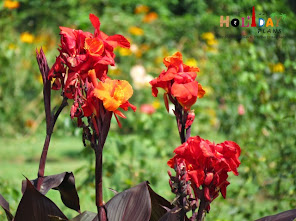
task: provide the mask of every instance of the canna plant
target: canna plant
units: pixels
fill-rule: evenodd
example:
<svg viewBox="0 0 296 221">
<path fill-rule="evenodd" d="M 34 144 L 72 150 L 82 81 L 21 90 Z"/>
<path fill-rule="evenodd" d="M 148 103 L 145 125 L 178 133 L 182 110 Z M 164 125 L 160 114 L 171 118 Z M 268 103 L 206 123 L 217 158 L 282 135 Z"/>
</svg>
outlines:
<svg viewBox="0 0 296 221">
<path fill-rule="evenodd" d="M 81 220 L 87 221 L 98 220 L 102 221 L 111 220 L 159 220 L 172 206 L 169 202 L 154 192 L 150 187 L 147 180 L 138 185 L 121 193 L 117 193 L 114 197 L 105 204 L 103 200 L 102 181 L 102 157 L 104 145 L 110 128 L 111 119 L 113 114 L 121 128 L 119 117 L 126 118 L 121 110 L 127 111 L 130 107 L 134 112 L 137 108 L 128 101 L 134 92 L 128 81 L 112 79 L 107 75 L 109 65 L 114 66 L 115 55 L 113 51 L 117 47 L 129 48 L 131 43 L 122 35 L 109 36 L 100 30 L 100 19 L 91 13 L 89 17 L 95 30 L 94 34 L 64 27 L 60 27 L 61 42 L 59 50 L 60 54 L 51 68 L 47 65 L 47 61 L 42 49 L 36 52 L 37 60 L 43 81 L 43 90 L 46 121 L 46 135 L 36 180 L 24 180 L 22 187 L 23 195 L 14 217 L 11 213 L 8 202 L 0 195 L 0 204 L 6 213 L 8 220 L 30 220 L 34 221 L 45 220 L 69 220 L 57 206 L 44 195 L 51 189 L 59 190 L 63 203 L 68 207 L 76 211 L 80 214 L 71 220 Z M 45 176 L 45 168 L 48 150 L 54 126 L 62 110 L 67 106 L 71 102 L 70 116 L 77 119 L 77 126 L 83 129 L 83 145 L 89 144 L 94 151 L 95 157 L 95 186 L 97 213 L 86 211 L 81 214 L 78 194 L 76 190 L 73 172 L 65 172 L 60 174 Z M 51 90 L 61 90 L 62 101 L 60 107 L 51 109 Z"/>
<path fill-rule="evenodd" d="M 167 216 L 176 220 L 204 220 L 205 214 L 210 211 L 210 203 L 221 193 L 224 198 L 226 197 L 226 187 L 230 184 L 227 180 L 228 176 L 228 172 L 232 171 L 236 175 L 238 175 L 237 167 L 240 165 L 239 157 L 241 152 L 240 147 L 234 142 L 230 141 L 226 141 L 220 144 L 215 144 L 198 136 L 191 137 L 191 127 L 195 117 L 194 113 L 190 109 L 193 104 L 200 98 L 204 96 L 205 92 L 200 84 L 195 80 L 200 68 L 187 66 L 183 62 L 181 52 L 176 52 L 171 56 L 165 57 L 163 62 L 167 68 L 155 79 L 150 82 L 152 86 L 152 93 L 155 98 L 158 94 L 158 87 L 165 89 L 164 98 L 164 102 L 167 110 L 169 113 L 169 101 L 173 103 L 174 107 L 174 112 L 181 141 L 181 145 L 174 150 L 175 156 L 169 160 L 167 164 L 176 171 L 175 177 L 169 170 L 169 183 L 172 191 L 176 196 L 174 203 L 175 207 Z M 192 211 L 192 216 L 187 218 L 186 213 Z"/>
<path fill-rule="evenodd" d="M 0 194 L 0 205 L 4 210 L 9 221 L 39 221 L 43 220 L 102 221 L 182 221 L 186 220 L 201 221 L 210 210 L 210 205 L 220 192 L 225 199 L 227 186 L 231 183 L 227 181 L 229 171 L 238 176 L 237 168 L 240 164 L 239 158 L 241 151 L 240 147 L 233 141 L 228 141 L 218 144 L 205 140 L 198 136 L 191 136 L 191 129 L 195 116 L 191 108 L 198 98 L 202 98 L 205 92 L 196 79 L 199 68 L 187 66 L 183 62 L 181 53 L 177 52 L 171 56 L 165 57 L 163 61 L 167 69 L 150 82 L 153 96 L 158 96 L 158 88 L 164 88 L 164 101 L 167 111 L 169 111 L 169 101 L 173 104 L 181 145 L 174 150 L 174 156 L 166 163 L 175 171 L 175 175 L 168 171 L 170 188 L 176 196 L 173 202 L 171 203 L 153 191 L 147 180 L 116 195 L 105 204 L 103 200 L 102 179 L 103 164 L 102 159 L 104 146 L 110 127 L 112 117 L 115 117 L 120 128 L 122 125 L 117 117 L 126 118 L 122 112 L 131 109 L 136 112 L 136 107 L 129 102 L 134 90 L 127 81 L 112 79 L 108 76 L 108 68 L 115 65 L 115 59 L 114 49 L 118 47 L 129 48 L 131 43 L 122 35 L 115 35 L 109 36 L 100 30 L 100 23 L 99 18 L 90 13 L 89 18 L 95 30 L 94 34 L 65 27 L 60 27 L 61 42 L 59 50 L 60 54 L 50 69 L 43 50 L 36 51 L 36 56 L 43 81 L 43 91 L 46 122 L 46 134 L 36 180 L 23 180 L 22 189 L 23 195 L 14 217 L 10 211 L 8 202 Z M 75 179 L 72 171 L 53 175 L 45 175 L 45 166 L 51 138 L 55 124 L 61 112 L 70 103 L 71 105 L 70 117 L 77 119 L 77 126 L 83 129 L 83 144 L 91 146 L 95 155 L 95 187 L 97 212 L 80 211 L 79 197 L 75 185 Z M 78 212 L 77 216 L 71 219 L 65 216 L 61 210 L 45 195 L 52 189 L 60 192 L 62 202 L 69 208 Z M 51 109 L 51 90 L 61 90 L 62 101 L 59 107 Z M 287 219 L 292 217 L 294 211 L 283 214 Z M 263 221 L 272 218 L 283 217 L 280 215 L 259 219 Z M 191 218 L 186 215 L 190 212 Z"/>
</svg>

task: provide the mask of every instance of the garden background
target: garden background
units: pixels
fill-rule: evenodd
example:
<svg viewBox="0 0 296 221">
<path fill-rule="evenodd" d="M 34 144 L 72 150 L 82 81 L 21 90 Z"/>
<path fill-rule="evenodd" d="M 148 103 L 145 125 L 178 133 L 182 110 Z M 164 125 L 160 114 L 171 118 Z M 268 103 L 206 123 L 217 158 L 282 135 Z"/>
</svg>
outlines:
<svg viewBox="0 0 296 221">
<path fill-rule="evenodd" d="M 238 177 L 231 175 L 226 200 L 220 197 L 212 203 L 210 214 L 206 215 L 209 220 L 252 220 L 296 207 L 296 49 L 295 45 L 296 11 L 296 4 L 293 0 L 279 1 L 241 1 L 229 0 L 223 1 L 213 0 L 209 1 L 183 0 L 145 1 L 87 0 L 23 0 L 21 1 L 1 1 L 0 6 L 0 185 L 0 192 L 10 203 L 11 208 L 14 212 L 21 197 L 21 181 L 24 177 L 35 178 L 45 134 L 45 121 L 42 91 L 42 80 L 35 57 L 35 49 L 42 46 L 48 59 L 50 67 L 54 62 L 59 42 L 59 26 L 63 26 L 86 30 L 93 32 L 88 16 L 92 12 L 100 18 L 102 30 L 109 35 L 122 34 L 131 41 L 131 49 L 116 49 L 116 66 L 109 71 L 109 75 L 121 79 L 128 79 L 134 87 L 134 94 L 131 102 L 139 108 L 136 113 L 129 112 L 126 119 L 121 120 L 123 127 L 119 129 L 116 122 L 112 122 L 104 153 L 104 196 L 106 201 L 114 195 L 107 187 L 120 191 L 135 185 L 145 180 L 149 180 L 153 189 L 166 198 L 172 200 L 174 196 L 170 191 L 167 173 L 168 167 L 165 162 L 173 156 L 172 152 L 180 143 L 174 117 L 166 112 L 161 95 L 157 98 L 152 97 L 149 81 L 158 75 L 165 67 L 162 63 L 162 58 L 181 50 L 186 64 L 199 67 L 201 71 L 197 78 L 206 91 L 206 95 L 193 106 L 196 116 L 192 129 L 192 135 L 197 135 L 217 143 L 227 140 L 233 140 L 241 146 L 242 151 Z M 49 175 L 65 171 L 73 171 L 81 200 L 82 211 L 87 210 L 96 211 L 94 184 L 94 160 L 90 148 L 84 148 L 81 139 L 81 130 L 75 127 L 76 123 L 71 121 L 68 106 L 62 113 L 57 123 L 49 151 L 49 158 L 45 173 Z M 256 8 L 256 19 L 280 18 L 279 27 L 265 28 L 266 33 L 258 32 L 258 28 L 244 27 L 220 27 L 220 16 L 230 16 L 230 19 L 252 16 L 252 6 Z M 67 215 L 74 217 L 75 213 L 64 207 L 57 192 L 51 191 L 49 195 Z M 52 95 L 55 104 L 60 103 L 59 91 Z M 0 209 L 0 220 L 5 219 L 4 211 Z M 282 33 L 273 34 L 274 29 L 280 29 Z"/>
</svg>

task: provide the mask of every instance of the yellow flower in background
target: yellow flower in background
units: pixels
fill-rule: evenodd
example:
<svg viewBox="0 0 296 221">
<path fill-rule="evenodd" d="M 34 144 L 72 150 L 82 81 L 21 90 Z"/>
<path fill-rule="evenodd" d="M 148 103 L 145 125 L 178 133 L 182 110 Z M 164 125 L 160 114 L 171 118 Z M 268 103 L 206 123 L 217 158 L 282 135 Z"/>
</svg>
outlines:
<svg viewBox="0 0 296 221">
<path fill-rule="evenodd" d="M 150 23 L 157 19 L 158 18 L 158 14 L 155 12 L 151 12 L 147 14 L 146 14 L 143 19 L 143 22 L 146 23 Z"/>
<path fill-rule="evenodd" d="M 136 7 L 134 11 L 135 14 L 146 13 L 149 11 L 149 7 L 144 5 L 140 5 Z"/>
<path fill-rule="evenodd" d="M 196 67 L 197 65 L 197 63 L 196 59 L 192 58 L 188 58 L 190 59 L 186 59 L 188 60 L 184 63 L 187 65 L 193 67 L 193 66 Z"/>
<path fill-rule="evenodd" d="M 18 1 L 5 0 L 4 3 L 4 8 L 13 9 L 19 8 L 20 4 Z"/>
<path fill-rule="evenodd" d="M 279 63 L 271 65 L 271 68 L 272 72 L 277 72 L 282 73 L 286 70 L 285 69 L 283 64 L 279 62 Z"/>
<path fill-rule="evenodd" d="M 132 34 L 138 36 L 142 36 L 144 33 L 143 29 L 140 28 L 135 26 L 131 26 L 128 31 Z"/>
<path fill-rule="evenodd" d="M 13 50 L 17 48 L 15 44 L 11 43 L 8 45 L 8 48 L 11 50 Z"/>
<path fill-rule="evenodd" d="M 33 43 L 34 39 L 34 36 L 31 34 L 27 32 L 23 32 L 20 37 L 20 40 L 25 43 Z"/>
<path fill-rule="evenodd" d="M 120 55 L 123 56 L 129 56 L 133 53 L 132 52 L 130 49 L 126 48 L 119 48 L 118 50 Z"/>
<path fill-rule="evenodd" d="M 209 95 L 213 94 L 213 88 L 208 86 L 203 86 L 203 88 L 206 92 L 205 96 L 209 96 Z"/>
<path fill-rule="evenodd" d="M 209 46 L 208 48 L 207 46 L 205 50 L 208 52 L 214 53 L 214 54 L 218 53 L 218 51 L 216 47 L 213 47 Z"/>
<path fill-rule="evenodd" d="M 211 40 L 207 40 L 207 44 L 210 46 L 213 46 L 218 44 L 218 41 L 215 39 L 209 39 Z"/>
<path fill-rule="evenodd" d="M 215 39 L 215 35 L 211 32 L 206 32 L 202 34 L 201 37 L 202 39 L 207 40 L 211 40 Z"/>
<path fill-rule="evenodd" d="M 158 100 L 154 101 L 153 100 L 152 106 L 156 109 L 160 108 L 161 104 Z"/>
</svg>

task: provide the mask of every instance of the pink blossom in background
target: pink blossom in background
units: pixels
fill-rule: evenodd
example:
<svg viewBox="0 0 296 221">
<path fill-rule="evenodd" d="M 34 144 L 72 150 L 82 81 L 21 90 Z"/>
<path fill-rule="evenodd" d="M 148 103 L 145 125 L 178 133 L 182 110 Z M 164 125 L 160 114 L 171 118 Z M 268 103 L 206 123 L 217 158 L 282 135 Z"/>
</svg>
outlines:
<svg viewBox="0 0 296 221">
<path fill-rule="evenodd" d="M 238 114 L 240 115 L 244 115 L 245 113 L 245 109 L 243 104 L 240 104 L 238 107 Z"/>
<path fill-rule="evenodd" d="M 142 106 L 141 104 L 140 110 L 142 113 L 149 114 L 149 115 L 154 113 L 156 110 L 152 104 L 143 104 Z"/>
</svg>

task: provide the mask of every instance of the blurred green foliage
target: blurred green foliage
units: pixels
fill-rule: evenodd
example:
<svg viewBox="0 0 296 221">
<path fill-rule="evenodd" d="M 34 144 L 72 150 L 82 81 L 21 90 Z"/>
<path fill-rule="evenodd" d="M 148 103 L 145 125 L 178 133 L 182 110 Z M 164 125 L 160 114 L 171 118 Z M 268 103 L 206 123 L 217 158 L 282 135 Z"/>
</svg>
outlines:
<svg viewBox="0 0 296 221">
<path fill-rule="evenodd" d="M 242 148 L 240 172 L 239 177 L 231 176 L 226 200 L 219 198 L 212 203 L 209 220 L 253 220 L 260 217 L 296 207 L 296 123 L 296 48 L 295 44 L 296 4 L 292 0 L 281 1 L 271 0 L 267 2 L 242 0 L 212 1 L 177 0 L 151 1 L 145 0 L 140 2 L 129 0 L 122 1 L 108 0 L 69 0 L 65 1 L 21 0 L 18 9 L 9 9 L 0 4 L 0 50 L 0 132 L 1 136 L 31 136 L 44 130 L 44 119 L 41 80 L 34 54 L 36 47 L 44 47 L 50 66 L 57 55 L 59 26 L 63 26 L 93 31 L 88 18 L 89 13 L 95 13 L 101 20 L 101 29 L 109 35 L 122 34 L 131 41 L 131 50 L 116 49 L 116 67 L 109 70 L 110 77 L 129 80 L 135 87 L 132 103 L 139 107 L 137 113 L 127 112 L 127 119 L 120 119 L 124 127 L 120 130 L 114 120 L 106 145 L 104 160 L 105 186 L 120 191 L 144 180 L 149 180 L 156 191 L 169 199 L 174 198 L 169 189 L 166 162 L 172 155 L 173 149 L 180 144 L 174 117 L 166 113 L 161 97 L 153 98 L 149 87 L 135 79 L 130 73 L 134 66 L 144 68 L 146 76 L 150 75 L 156 77 L 164 68 L 162 58 L 178 50 L 183 53 L 185 63 L 198 66 L 201 70 L 197 78 L 208 94 L 194 106 L 196 117 L 191 133 L 218 143 L 226 139 L 236 141 Z M 281 29 L 281 34 L 259 34 L 257 28 L 220 28 L 220 16 L 230 16 L 230 19 L 251 16 L 255 5 L 257 18 L 262 17 L 266 20 L 273 13 L 284 14 L 278 26 L 270 29 Z M 88 191 L 88 186 L 93 185 L 93 157 L 90 150 L 86 148 L 82 152 L 89 163 L 79 169 L 76 176 L 87 173 L 84 183 L 78 184 L 82 192 L 94 198 L 94 192 Z M 69 117 L 69 108 L 59 119 L 56 131 L 57 136 L 82 134 Z M 4 182 L 0 182 L 1 193 L 10 194 L 16 199 L 19 195 Z M 153 104 L 157 111 L 150 115 L 140 112 L 141 104 Z M 59 92 L 53 92 L 54 103 L 60 102 Z M 269 39 L 257 37 L 270 35 L 278 37 Z M 108 199 L 112 196 L 106 193 Z"/>
</svg>

